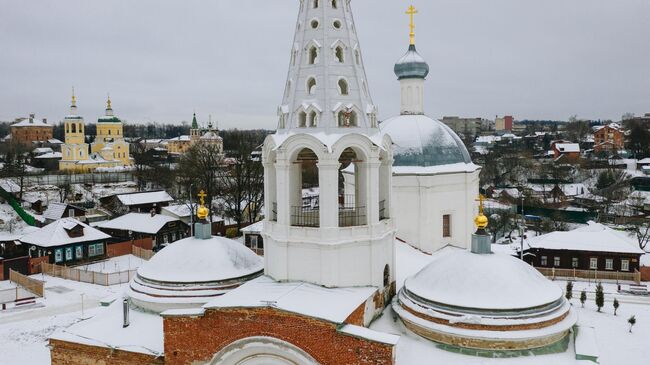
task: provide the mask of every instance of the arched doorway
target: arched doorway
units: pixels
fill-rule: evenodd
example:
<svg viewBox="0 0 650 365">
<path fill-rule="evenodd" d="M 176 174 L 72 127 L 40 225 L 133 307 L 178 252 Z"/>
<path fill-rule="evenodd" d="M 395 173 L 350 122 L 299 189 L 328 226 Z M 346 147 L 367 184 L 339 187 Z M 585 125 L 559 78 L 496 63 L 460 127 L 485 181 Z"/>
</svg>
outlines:
<svg viewBox="0 0 650 365">
<path fill-rule="evenodd" d="M 314 365 L 318 365 L 317 361 L 304 351 L 290 343 L 271 337 L 250 337 L 236 341 L 225 347 L 214 356 L 210 363 L 212 365 Z"/>
</svg>

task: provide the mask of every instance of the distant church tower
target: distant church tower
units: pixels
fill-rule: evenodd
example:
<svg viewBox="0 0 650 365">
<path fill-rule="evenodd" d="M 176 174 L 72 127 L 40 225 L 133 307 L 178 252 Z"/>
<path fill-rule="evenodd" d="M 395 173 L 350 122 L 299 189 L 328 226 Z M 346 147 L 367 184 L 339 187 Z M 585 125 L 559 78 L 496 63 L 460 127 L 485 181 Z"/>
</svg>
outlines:
<svg viewBox="0 0 650 365">
<path fill-rule="evenodd" d="M 76 169 L 76 162 L 86 160 L 88 159 L 89 147 L 85 140 L 85 125 L 83 117 L 79 116 L 77 111 L 76 98 L 73 88 L 69 115 L 64 118 L 64 128 L 65 142 L 61 150 L 62 154 L 62 158 L 59 164 L 59 170 L 72 170 Z"/>
<path fill-rule="evenodd" d="M 190 138 L 192 142 L 197 142 L 201 136 L 201 130 L 199 127 L 196 116 L 196 113 L 193 114 L 192 124 L 190 130 Z"/>
<path fill-rule="evenodd" d="M 279 116 L 278 131 L 265 141 L 263 156 L 265 175 L 266 222 L 263 234 L 265 238 L 265 273 L 278 281 L 305 281 L 328 287 L 375 286 L 385 290 L 387 300 L 394 290 L 395 272 L 393 243 L 395 234 L 394 222 L 390 219 L 392 147 L 391 139 L 381 134 L 377 126 L 376 109 L 370 96 L 360 48 L 348 0 L 301 0 L 290 61 L 289 72 L 282 104 L 278 109 Z M 351 171 L 354 176 L 355 190 L 345 192 L 341 170 Z"/>
</svg>

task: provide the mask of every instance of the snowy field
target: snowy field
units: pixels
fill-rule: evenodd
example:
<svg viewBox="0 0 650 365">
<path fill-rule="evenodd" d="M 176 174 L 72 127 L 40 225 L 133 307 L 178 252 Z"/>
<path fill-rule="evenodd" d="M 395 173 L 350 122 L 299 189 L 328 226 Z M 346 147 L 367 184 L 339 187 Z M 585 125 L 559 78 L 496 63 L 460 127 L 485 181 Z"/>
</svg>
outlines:
<svg viewBox="0 0 650 365">
<path fill-rule="evenodd" d="M 29 307 L 0 311 L 0 365 L 23 364 L 37 365 L 50 364 L 49 350 L 46 346 L 48 337 L 58 329 L 67 327 L 93 314 L 99 306 L 99 301 L 107 296 L 121 295 L 124 285 L 108 287 L 76 282 L 39 274 L 32 277 L 45 281 L 45 298 L 38 300 L 36 304 Z M 82 293 L 84 310 L 82 318 Z M 4 286 L 6 282 L 2 282 L 0 286 Z"/>
<path fill-rule="evenodd" d="M 124 271 L 135 270 L 147 261 L 131 254 L 111 258 L 106 260 L 85 265 L 75 266 L 75 268 L 90 271 L 105 273 L 115 273 Z"/>
<path fill-rule="evenodd" d="M 68 327 L 99 312 L 99 301 L 107 297 L 121 295 L 126 285 L 107 287 L 65 280 L 38 274 L 33 277 L 46 282 L 46 297 L 30 308 L 16 309 L 0 312 L 0 365 L 11 364 L 27 364 L 42 365 L 49 364 L 49 350 L 46 346 L 48 337 L 59 329 Z M 647 364 L 650 357 L 650 297 L 643 297 L 615 294 L 617 287 L 613 284 L 605 284 L 606 302 L 602 314 L 596 311 L 593 298 L 595 284 L 586 282 L 575 282 L 574 287 L 574 297 L 572 301 L 579 317 L 578 325 L 594 327 L 599 348 L 601 365 L 636 364 Z M 373 323 L 370 328 L 402 336 L 397 346 L 397 364 L 494 365 L 570 365 L 584 365 L 589 363 L 576 361 L 572 340 L 566 353 L 507 359 L 490 359 L 456 354 L 436 348 L 431 342 L 408 332 L 389 307 L 380 318 Z M 401 243 L 397 243 L 398 287 L 402 284 L 405 278 L 418 271 L 429 262 L 431 257 Z M 590 294 L 585 309 L 581 308 L 577 298 L 583 288 Z M 621 305 L 617 316 L 613 316 L 612 295 L 616 295 Z M 631 314 L 636 316 L 637 324 L 629 334 L 627 320 Z M 119 265 L 128 265 L 140 259 L 133 258 L 124 263 L 121 259 Z M 82 317 L 81 311 L 82 293 L 85 309 Z M 563 289 L 566 283 L 562 281 L 555 281 Z M 0 287 L 9 284 L 0 281 Z M 108 263 L 104 270 L 110 270 Z"/>
</svg>

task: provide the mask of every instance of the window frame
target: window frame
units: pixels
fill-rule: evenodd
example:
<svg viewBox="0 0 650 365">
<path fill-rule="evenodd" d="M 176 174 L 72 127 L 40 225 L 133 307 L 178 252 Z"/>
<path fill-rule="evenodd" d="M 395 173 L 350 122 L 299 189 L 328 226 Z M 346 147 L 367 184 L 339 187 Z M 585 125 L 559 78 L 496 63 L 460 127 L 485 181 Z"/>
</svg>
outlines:
<svg viewBox="0 0 650 365">
<path fill-rule="evenodd" d="M 452 230 L 451 226 L 452 222 L 451 219 L 451 214 L 443 214 L 442 221 L 442 237 L 445 238 L 451 238 L 452 236 Z"/>
<path fill-rule="evenodd" d="M 598 268 L 598 261 L 599 261 L 597 257 L 590 257 L 589 265 L 589 269 L 592 270 L 597 270 Z"/>
<path fill-rule="evenodd" d="M 544 266 L 548 266 L 548 257 L 546 256 L 541 256 L 540 261 L 540 265 L 546 267 Z"/>
<path fill-rule="evenodd" d="M 572 268 L 577 269 L 579 266 L 579 258 L 577 257 L 573 257 L 572 260 Z"/>
<path fill-rule="evenodd" d="M 608 271 L 614 270 L 614 264 L 613 266 L 614 260 L 611 258 L 606 258 L 605 261 L 605 270 L 610 270 Z"/>
<path fill-rule="evenodd" d="M 62 248 L 58 248 L 56 249 L 55 250 L 55 263 L 58 263 L 63 261 L 63 250 Z"/>
<path fill-rule="evenodd" d="M 553 261 L 554 267 L 560 267 L 561 265 L 561 257 L 557 256 L 554 256 L 554 263 Z"/>
<path fill-rule="evenodd" d="M 630 271 L 630 260 L 628 259 L 621 259 L 621 271 Z"/>
</svg>

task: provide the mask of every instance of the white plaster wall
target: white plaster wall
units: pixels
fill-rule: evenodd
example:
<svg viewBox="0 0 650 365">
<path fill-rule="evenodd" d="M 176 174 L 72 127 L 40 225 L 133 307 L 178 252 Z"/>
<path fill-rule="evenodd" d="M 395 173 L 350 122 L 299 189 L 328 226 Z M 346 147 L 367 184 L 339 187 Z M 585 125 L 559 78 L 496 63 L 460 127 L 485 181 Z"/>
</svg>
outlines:
<svg viewBox="0 0 650 365">
<path fill-rule="evenodd" d="M 406 79 L 400 80 L 401 94 L 401 114 L 424 114 L 424 79 L 414 79 Z"/>
<path fill-rule="evenodd" d="M 451 245 L 464 248 L 469 247 L 471 240 L 471 234 L 474 230 L 473 219 L 477 211 L 477 204 L 475 200 L 478 196 L 479 170 L 471 173 L 462 173 L 431 175 L 393 175 L 393 202 L 392 215 L 397 225 L 397 237 L 426 252 L 432 253 L 447 245 Z M 443 238 L 443 218 L 444 214 L 451 214 L 451 238 Z"/>
</svg>

